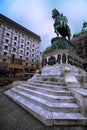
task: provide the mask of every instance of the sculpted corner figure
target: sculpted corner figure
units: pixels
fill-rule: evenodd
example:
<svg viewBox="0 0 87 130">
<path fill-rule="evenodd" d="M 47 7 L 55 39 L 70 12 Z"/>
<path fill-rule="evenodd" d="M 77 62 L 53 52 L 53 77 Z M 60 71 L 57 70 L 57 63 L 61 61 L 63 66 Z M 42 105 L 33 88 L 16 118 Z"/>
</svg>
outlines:
<svg viewBox="0 0 87 130">
<path fill-rule="evenodd" d="M 64 16 L 62 12 L 61 15 L 58 10 L 54 9 L 52 11 L 52 17 L 54 20 L 54 26 L 55 32 L 57 35 L 58 37 L 59 35 L 59 34 L 64 37 L 66 37 L 67 35 L 69 42 L 70 40 L 71 34 L 70 29 L 68 25 L 68 21 L 66 16 Z"/>
</svg>

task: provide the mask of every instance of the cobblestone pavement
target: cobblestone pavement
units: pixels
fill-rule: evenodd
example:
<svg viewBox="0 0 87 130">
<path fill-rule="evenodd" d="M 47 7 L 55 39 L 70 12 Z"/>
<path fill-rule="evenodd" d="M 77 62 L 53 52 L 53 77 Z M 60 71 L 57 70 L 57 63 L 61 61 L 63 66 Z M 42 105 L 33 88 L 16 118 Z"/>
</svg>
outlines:
<svg viewBox="0 0 87 130">
<path fill-rule="evenodd" d="M 12 87 L 8 85 L 9 86 L 6 86 L 0 87 L 0 130 L 87 130 L 87 127 L 83 127 L 77 126 L 79 127 L 71 126 L 59 126 L 47 127 L 40 122 L 40 121 L 35 118 L 30 114 L 22 108 L 17 104 L 10 99 L 2 93 L 6 90 Z"/>
</svg>

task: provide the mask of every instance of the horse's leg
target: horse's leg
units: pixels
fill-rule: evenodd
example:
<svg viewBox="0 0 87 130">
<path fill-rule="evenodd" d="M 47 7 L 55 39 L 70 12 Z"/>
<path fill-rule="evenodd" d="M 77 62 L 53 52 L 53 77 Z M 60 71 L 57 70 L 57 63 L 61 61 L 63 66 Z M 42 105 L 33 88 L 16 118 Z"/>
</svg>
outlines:
<svg viewBox="0 0 87 130">
<path fill-rule="evenodd" d="M 56 26 L 55 28 L 55 32 L 57 35 L 58 37 L 59 35 L 57 28 Z"/>
<path fill-rule="evenodd" d="M 68 39 L 70 43 L 71 34 L 70 29 L 68 33 Z"/>
<path fill-rule="evenodd" d="M 68 40 L 70 43 L 70 36 L 68 34 Z"/>
<path fill-rule="evenodd" d="M 71 33 L 70 29 L 68 25 L 66 25 L 67 33 L 68 41 L 70 42 Z"/>
</svg>

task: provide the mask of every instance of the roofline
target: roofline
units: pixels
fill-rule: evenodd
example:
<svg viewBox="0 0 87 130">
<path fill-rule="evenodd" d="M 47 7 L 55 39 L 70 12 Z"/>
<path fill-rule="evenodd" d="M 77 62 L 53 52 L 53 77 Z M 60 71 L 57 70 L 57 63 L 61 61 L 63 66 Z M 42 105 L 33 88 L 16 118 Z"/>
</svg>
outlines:
<svg viewBox="0 0 87 130">
<path fill-rule="evenodd" d="M 1 18 L 8 22 L 21 29 L 24 31 L 26 31 L 26 32 L 31 34 L 35 36 L 36 37 L 41 41 L 41 40 L 40 36 L 35 33 L 31 31 L 19 24 L 9 18 L 5 16 L 0 13 L 0 20 L 1 22 Z"/>
</svg>

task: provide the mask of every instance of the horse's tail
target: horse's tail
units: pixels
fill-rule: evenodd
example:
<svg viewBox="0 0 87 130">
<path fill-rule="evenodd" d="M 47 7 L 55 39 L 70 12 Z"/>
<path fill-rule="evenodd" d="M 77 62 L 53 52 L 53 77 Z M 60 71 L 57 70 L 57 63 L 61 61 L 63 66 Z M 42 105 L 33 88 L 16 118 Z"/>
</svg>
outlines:
<svg viewBox="0 0 87 130">
<path fill-rule="evenodd" d="M 68 40 L 70 41 L 71 36 L 71 32 L 69 26 L 67 24 L 67 28 L 66 26 L 68 33 Z"/>
</svg>

